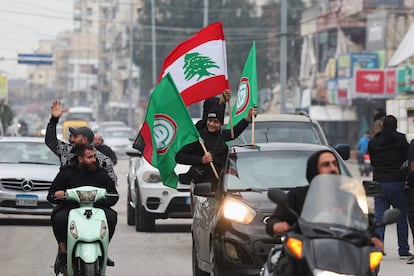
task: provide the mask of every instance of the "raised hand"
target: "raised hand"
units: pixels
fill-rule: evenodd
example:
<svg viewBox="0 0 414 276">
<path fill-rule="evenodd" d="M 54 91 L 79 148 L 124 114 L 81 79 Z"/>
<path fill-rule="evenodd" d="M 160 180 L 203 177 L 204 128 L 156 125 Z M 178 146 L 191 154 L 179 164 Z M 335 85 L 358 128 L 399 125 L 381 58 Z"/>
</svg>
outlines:
<svg viewBox="0 0 414 276">
<path fill-rule="evenodd" d="M 52 117 L 58 118 L 68 109 L 63 109 L 61 106 L 61 102 L 59 101 L 54 101 L 52 104 L 51 109 L 51 113 Z"/>
</svg>

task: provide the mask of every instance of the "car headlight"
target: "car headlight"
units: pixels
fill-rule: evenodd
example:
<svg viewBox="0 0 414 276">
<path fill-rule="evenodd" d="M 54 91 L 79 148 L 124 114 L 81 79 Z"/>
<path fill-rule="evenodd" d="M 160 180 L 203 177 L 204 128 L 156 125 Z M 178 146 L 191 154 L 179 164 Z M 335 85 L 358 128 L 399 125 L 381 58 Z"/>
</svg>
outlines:
<svg viewBox="0 0 414 276">
<path fill-rule="evenodd" d="M 229 198 L 224 199 L 223 210 L 224 217 L 230 220 L 243 224 L 249 224 L 254 218 L 256 214 L 255 210 L 249 206 L 238 200 L 233 198 Z"/>
<path fill-rule="evenodd" d="M 155 183 L 162 182 L 161 177 L 159 173 L 160 172 L 154 172 L 146 171 L 148 172 L 144 172 L 142 178 L 145 182 L 150 183 Z"/>
</svg>

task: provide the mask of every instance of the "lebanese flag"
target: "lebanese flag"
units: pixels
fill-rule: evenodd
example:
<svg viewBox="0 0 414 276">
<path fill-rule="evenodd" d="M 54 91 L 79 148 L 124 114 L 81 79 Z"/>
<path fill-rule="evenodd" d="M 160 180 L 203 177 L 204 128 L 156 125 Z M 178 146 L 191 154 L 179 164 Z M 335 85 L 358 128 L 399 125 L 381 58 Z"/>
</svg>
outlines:
<svg viewBox="0 0 414 276">
<path fill-rule="evenodd" d="M 169 72 L 186 106 L 220 94 L 226 89 L 230 88 L 228 80 L 226 50 L 223 28 L 221 22 L 217 22 L 209 25 L 198 32 L 188 39 L 181 43 L 165 58 L 158 81 L 158 82 Z"/>
</svg>

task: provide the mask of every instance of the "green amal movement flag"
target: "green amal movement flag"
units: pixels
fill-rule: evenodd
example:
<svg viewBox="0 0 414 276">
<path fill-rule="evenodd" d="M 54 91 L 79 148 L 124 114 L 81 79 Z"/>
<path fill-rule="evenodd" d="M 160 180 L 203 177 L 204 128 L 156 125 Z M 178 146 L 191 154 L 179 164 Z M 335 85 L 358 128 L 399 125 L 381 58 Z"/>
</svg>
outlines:
<svg viewBox="0 0 414 276">
<path fill-rule="evenodd" d="M 150 98 L 144 123 L 134 144 L 141 144 L 143 147 L 143 156 L 149 163 L 160 171 L 160 175 L 164 185 L 174 188 L 177 187 L 178 178 L 174 171 L 176 164 L 175 157 L 177 152 L 184 146 L 193 142 L 199 141 L 199 133 L 196 129 L 180 95 L 170 75 L 168 73 L 158 84 L 152 93 Z"/>
<path fill-rule="evenodd" d="M 232 109 L 232 113 L 231 113 L 233 125 L 237 124 L 240 120 L 246 117 L 248 113 L 248 110 L 252 107 L 257 107 L 258 99 L 257 81 L 256 62 L 256 48 L 254 41 L 246 61 L 239 84 L 236 101 Z"/>
</svg>

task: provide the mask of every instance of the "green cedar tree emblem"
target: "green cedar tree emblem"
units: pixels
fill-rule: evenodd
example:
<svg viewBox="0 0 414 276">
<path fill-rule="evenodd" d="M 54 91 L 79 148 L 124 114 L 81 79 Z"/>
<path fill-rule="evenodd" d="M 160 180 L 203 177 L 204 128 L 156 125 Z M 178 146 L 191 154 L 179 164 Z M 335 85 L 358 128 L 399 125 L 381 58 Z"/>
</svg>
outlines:
<svg viewBox="0 0 414 276">
<path fill-rule="evenodd" d="M 212 61 L 210 57 L 201 55 L 201 54 L 196 52 L 194 53 L 190 53 L 185 55 L 184 60 L 184 68 L 183 66 L 185 76 L 185 80 L 187 81 L 191 79 L 196 75 L 198 75 L 198 77 L 197 81 L 204 76 L 208 76 L 213 75 L 215 74 L 208 72 L 209 67 L 210 68 L 221 68 L 213 61 Z"/>
</svg>

